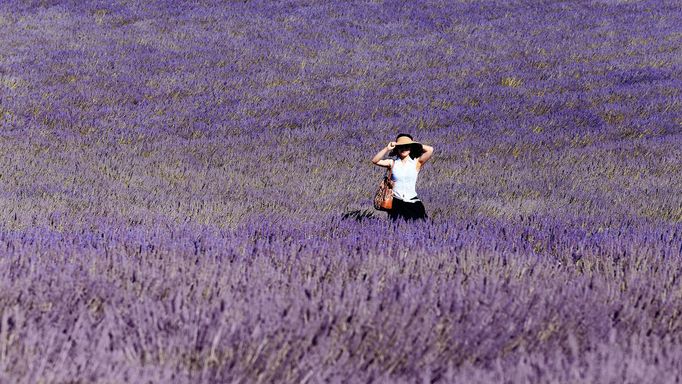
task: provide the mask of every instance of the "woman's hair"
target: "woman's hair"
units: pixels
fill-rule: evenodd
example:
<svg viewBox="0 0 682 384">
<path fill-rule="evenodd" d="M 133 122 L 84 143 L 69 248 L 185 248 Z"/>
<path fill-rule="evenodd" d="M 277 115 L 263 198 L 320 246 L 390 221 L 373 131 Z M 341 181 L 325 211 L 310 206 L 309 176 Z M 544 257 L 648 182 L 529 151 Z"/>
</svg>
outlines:
<svg viewBox="0 0 682 384">
<path fill-rule="evenodd" d="M 422 145 L 410 145 L 410 154 L 409 156 L 413 159 L 420 157 L 424 152 Z M 411 140 L 414 140 L 412 136 L 406 133 L 399 133 L 396 137 L 396 141 L 401 137 L 407 137 Z M 389 156 L 399 157 L 398 149 L 397 145 L 389 154 Z"/>
</svg>

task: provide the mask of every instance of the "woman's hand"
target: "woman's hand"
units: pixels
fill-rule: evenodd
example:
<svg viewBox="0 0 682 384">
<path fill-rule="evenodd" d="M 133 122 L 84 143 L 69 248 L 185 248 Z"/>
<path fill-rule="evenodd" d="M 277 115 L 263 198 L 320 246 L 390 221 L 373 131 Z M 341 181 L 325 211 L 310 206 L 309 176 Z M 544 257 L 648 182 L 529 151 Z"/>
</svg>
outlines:
<svg viewBox="0 0 682 384">
<path fill-rule="evenodd" d="M 394 141 L 390 142 L 389 143 L 387 146 L 388 149 L 391 150 L 396 146 L 396 142 Z"/>
</svg>

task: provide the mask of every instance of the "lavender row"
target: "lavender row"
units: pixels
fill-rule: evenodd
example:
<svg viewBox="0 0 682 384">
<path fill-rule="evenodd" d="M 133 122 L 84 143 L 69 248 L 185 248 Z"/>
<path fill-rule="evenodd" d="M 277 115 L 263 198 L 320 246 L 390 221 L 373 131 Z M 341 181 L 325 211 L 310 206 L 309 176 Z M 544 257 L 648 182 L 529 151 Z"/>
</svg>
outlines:
<svg viewBox="0 0 682 384">
<path fill-rule="evenodd" d="M 484 383 L 502 378 L 537 382 L 619 380 L 626 382 L 674 382 L 679 363 L 680 317 L 680 268 L 682 227 L 649 228 L 570 240 L 575 234 L 530 220 L 527 227 L 514 228 L 493 222 L 432 224 L 387 226 L 382 222 L 343 220 L 328 226 L 246 225 L 237 231 L 192 227 L 139 229 L 102 228 L 62 234 L 45 228 L 0 234 L 3 285 L 2 326 L 3 376 L 14 382 L 81 380 L 96 382 L 115 380 L 193 382 L 255 381 L 366 381 L 467 380 Z"/>
</svg>

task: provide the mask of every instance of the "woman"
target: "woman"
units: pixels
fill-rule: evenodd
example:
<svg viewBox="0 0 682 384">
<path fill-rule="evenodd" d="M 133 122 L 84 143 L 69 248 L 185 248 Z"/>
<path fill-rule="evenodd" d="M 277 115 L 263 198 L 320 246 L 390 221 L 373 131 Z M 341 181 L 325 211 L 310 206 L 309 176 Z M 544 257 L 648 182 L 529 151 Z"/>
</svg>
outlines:
<svg viewBox="0 0 682 384">
<path fill-rule="evenodd" d="M 374 156 L 371 161 L 376 165 L 387 168 L 391 168 L 391 177 L 394 182 L 392 208 L 388 213 L 390 218 L 394 221 L 399 218 L 407 220 L 420 219 L 426 219 L 427 217 L 423 203 L 419 199 L 415 190 L 418 172 L 433 154 L 433 147 L 416 142 L 409 134 L 399 133 L 395 142 L 391 142 Z M 387 152 L 394 159 L 383 159 Z"/>
</svg>

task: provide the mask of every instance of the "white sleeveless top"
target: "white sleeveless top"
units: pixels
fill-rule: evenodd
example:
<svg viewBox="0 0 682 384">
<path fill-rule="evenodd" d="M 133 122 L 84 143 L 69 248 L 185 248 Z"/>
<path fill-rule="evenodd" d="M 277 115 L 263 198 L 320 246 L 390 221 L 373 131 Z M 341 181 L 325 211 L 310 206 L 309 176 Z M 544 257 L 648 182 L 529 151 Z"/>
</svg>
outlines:
<svg viewBox="0 0 682 384">
<path fill-rule="evenodd" d="M 414 202 L 419 201 L 416 191 L 416 184 L 418 172 L 417 167 L 417 160 L 408 156 L 404 163 L 399 159 L 394 159 L 391 173 L 391 177 L 394 182 L 393 193 L 393 197 L 406 202 Z"/>
</svg>

